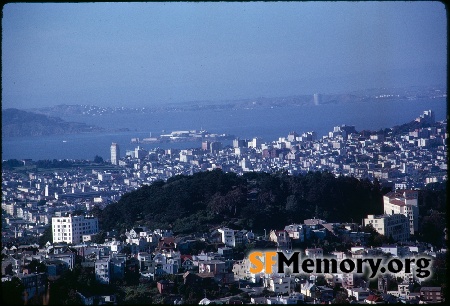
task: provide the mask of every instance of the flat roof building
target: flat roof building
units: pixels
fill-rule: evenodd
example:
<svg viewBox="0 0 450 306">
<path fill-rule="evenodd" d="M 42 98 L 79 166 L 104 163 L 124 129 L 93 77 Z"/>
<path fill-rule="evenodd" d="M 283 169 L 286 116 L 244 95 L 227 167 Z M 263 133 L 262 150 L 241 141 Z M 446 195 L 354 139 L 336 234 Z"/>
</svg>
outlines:
<svg viewBox="0 0 450 306">
<path fill-rule="evenodd" d="M 387 237 L 392 237 L 396 241 L 406 241 L 410 238 L 409 225 L 408 218 L 403 214 L 393 214 L 391 215 L 385 214 L 383 215 L 368 215 L 368 217 L 364 219 L 364 226 L 371 224 L 378 233 Z"/>
<path fill-rule="evenodd" d="M 401 214 L 405 215 L 408 219 L 410 231 L 411 236 L 418 231 L 418 219 L 419 215 L 418 200 L 418 192 L 414 190 L 399 190 L 394 192 L 390 192 L 383 196 L 384 208 L 384 213 L 389 215 L 396 214 Z"/>
<path fill-rule="evenodd" d="M 56 243 L 61 242 L 65 242 L 69 244 L 77 244 L 83 242 L 83 235 L 87 235 L 94 234 L 98 233 L 99 228 L 98 223 L 98 219 L 89 217 L 89 218 L 82 216 L 74 216 L 70 215 L 63 217 L 52 217 L 52 224 L 53 242 Z"/>
</svg>

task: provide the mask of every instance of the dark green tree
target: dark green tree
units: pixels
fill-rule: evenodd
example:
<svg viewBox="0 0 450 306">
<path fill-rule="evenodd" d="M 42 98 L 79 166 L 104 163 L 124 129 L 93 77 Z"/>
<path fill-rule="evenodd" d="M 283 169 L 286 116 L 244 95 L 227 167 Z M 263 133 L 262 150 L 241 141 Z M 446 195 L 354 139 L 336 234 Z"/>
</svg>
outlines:
<svg viewBox="0 0 450 306">
<path fill-rule="evenodd" d="M 387 243 L 389 241 L 388 240 L 385 236 L 380 234 L 373 228 L 372 224 L 368 224 L 363 228 L 363 232 L 368 233 L 370 234 L 367 240 L 367 244 L 371 246 L 378 247 L 382 245 L 383 243 Z"/>
<path fill-rule="evenodd" d="M 42 247 L 48 242 L 53 243 L 53 239 L 52 228 L 51 224 L 47 227 L 46 227 L 43 233 L 38 239 L 38 243 L 40 247 Z"/>
<path fill-rule="evenodd" d="M 444 242 L 444 231 L 446 224 L 446 220 L 445 215 L 436 211 L 432 211 L 430 215 L 423 217 L 421 224 L 421 228 L 420 233 L 423 240 L 436 246 L 441 247 Z"/>
<path fill-rule="evenodd" d="M 23 166 L 23 162 L 20 161 L 16 159 L 9 159 L 11 160 L 3 161 L 2 164 L 2 169 L 7 170 L 9 170 L 14 169 L 14 168 Z"/>
<path fill-rule="evenodd" d="M 21 282 L 19 278 L 15 277 L 14 277 L 9 281 L 2 282 L 2 305 L 23 305 L 24 303 L 22 297 L 23 299 L 24 289 L 25 289 L 22 282 Z"/>
<path fill-rule="evenodd" d="M 346 293 L 340 291 L 336 293 L 335 297 L 332 301 L 332 304 L 350 304 L 349 300 Z"/>
<path fill-rule="evenodd" d="M 100 231 L 100 232 L 92 236 L 91 241 L 94 243 L 101 244 L 105 242 L 106 236 L 106 232 L 104 231 Z"/>
<path fill-rule="evenodd" d="M 101 164 L 105 163 L 104 162 L 103 158 L 100 156 L 96 155 L 94 158 L 94 163 Z"/>
<path fill-rule="evenodd" d="M 31 273 L 38 272 L 36 273 L 46 272 L 47 268 L 45 264 L 35 259 L 33 259 L 26 267 L 29 271 Z"/>
</svg>

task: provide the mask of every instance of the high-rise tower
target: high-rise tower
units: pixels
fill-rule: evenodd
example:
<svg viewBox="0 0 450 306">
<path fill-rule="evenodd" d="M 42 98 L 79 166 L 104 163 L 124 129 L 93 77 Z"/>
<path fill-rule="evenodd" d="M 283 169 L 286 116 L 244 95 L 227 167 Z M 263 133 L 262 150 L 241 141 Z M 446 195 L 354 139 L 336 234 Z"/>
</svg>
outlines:
<svg viewBox="0 0 450 306">
<path fill-rule="evenodd" d="M 111 148 L 111 163 L 115 165 L 119 165 L 118 164 L 120 158 L 120 154 L 119 145 L 116 143 L 112 143 Z"/>
</svg>

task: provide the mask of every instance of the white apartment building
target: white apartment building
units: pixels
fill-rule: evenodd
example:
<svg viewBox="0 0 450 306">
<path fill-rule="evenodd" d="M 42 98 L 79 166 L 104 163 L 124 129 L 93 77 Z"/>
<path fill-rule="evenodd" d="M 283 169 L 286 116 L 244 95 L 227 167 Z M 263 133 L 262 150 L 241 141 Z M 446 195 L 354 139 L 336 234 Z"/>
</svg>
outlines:
<svg viewBox="0 0 450 306">
<path fill-rule="evenodd" d="M 2 203 L 1 206 L 6 212 L 8 214 L 11 216 L 15 216 L 16 214 L 17 209 L 16 205 L 12 203 L 10 204 Z"/>
<path fill-rule="evenodd" d="M 248 143 L 248 148 L 252 148 L 257 149 L 255 148 L 260 148 L 262 144 L 263 143 L 261 138 L 256 137 L 254 138 L 250 141 Z"/>
<path fill-rule="evenodd" d="M 249 270 L 251 265 L 249 259 L 247 258 L 242 259 L 244 260 L 236 261 L 233 265 L 232 272 L 233 272 L 235 280 L 243 279 L 247 279 L 247 280 L 251 278 L 251 274 Z"/>
<path fill-rule="evenodd" d="M 395 241 L 406 241 L 409 239 L 410 235 L 408 218 L 403 214 L 398 213 L 390 215 L 386 214 L 382 215 L 368 215 L 368 217 L 364 219 L 364 226 L 371 224 L 376 231 L 380 234 L 388 237 L 392 236 Z"/>
<path fill-rule="evenodd" d="M 240 261 L 236 261 L 233 265 L 232 270 L 234 277 L 235 280 L 244 279 L 253 283 L 258 284 L 260 281 L 263 275 L 263 273 L 259 273 L 255 274 L 251 273 L 250 270 L 251 264 L 248 258 L 244 258 L 244 259 Z"/>
<path fill-rule="evenodd" d="M 267 286 L 269 291 L 279 294 L 286 294 L 290 293 L 291 289 L 291 282 L 292 280 L 290 276 L 280 277 L 282 276 L 273 276 L 268 279 L 266 279 L 267 284 L 265 285 Z"/>
<path fill-rule="evenodd" d="M 188 163 L 192 161 L 193 159 L 192 151 L 186 150 L 181 150 L 179 157 L 180 162 Z"/>
<path fill-rule="evenodd" d="M 226 246 L 230 247 L 234 247 L 236 246 L 235 235 L 235 231 L 231 229 L 227 228 L 219 228 L 218 231 L 221 235 L 221 242 L 225 244 Z"/>
<path fill-rule="evenodd" d="M 65 242 L 71 244 L 77 244 L 83 242 L 83 235 L 89 235 L 98 233 L 98 218 L 86 218 L 83 216 L 74 216 L 70 215 L 65 217 L 52 217 L 52 224 L 53 242 L 56 243 L 61 242 Z"/>
<path fill-rule="evenodd" d="M 413 190 L 399 190 L 394 192 L 390 192 L 383 196 L 384 208 L 384 213 L 390 215 L 397 214 L 401 214 L 405 215 L 408 219 L 409 223 L 410 234 L 412 235 L 418 231 L 418 219 L 419 215 L 418 200 L 418 192 Z"/>
</svg>

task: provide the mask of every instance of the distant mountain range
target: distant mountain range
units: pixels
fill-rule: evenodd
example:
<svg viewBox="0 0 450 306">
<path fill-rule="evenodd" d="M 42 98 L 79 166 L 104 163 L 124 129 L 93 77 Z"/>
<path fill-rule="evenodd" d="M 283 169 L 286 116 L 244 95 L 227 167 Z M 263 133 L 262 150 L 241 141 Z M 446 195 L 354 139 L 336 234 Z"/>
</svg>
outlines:
<svg viewBox="0 0 450 306">
<path fill-rule="evenodd" d="M 127 114 L 140 113 L 169 112 L 205 110 L 217 110 L 238 109 L 271 108 L 291 106 L 301 106 L 319 104 L 355 103 L 362 102 L 373 102 L 390 99 L 393 100 L 411 100 L 431 98 L 441 98 L 446 97 L 446 88 L 437 86 L 433 87 L 425 86 L 421 87 L 415 86 L 414 87 L 394 88 L 375 88 L 347 93 L 333 94 L 300 95 L 281 97 L 262 97 L 246 99 L 214 101 L 195 101 L 176 103 L 158 104 L 154 104 L 144 107 L 120 107 L 87 105 L 68 105 L 62 104 L 48 107 L 27 109 L 35 113 L 51 116 L 57 114 L 61 116 L 79 115 L 86 116 L 94 116 L 115 113 Z"/>
<path fill-rule="evenodd" d="M 36 136 L 60 134 L 67 134 L 102 131 L 102 128 L 77 122 L 68 122 L 55 116 L 68 118 L 72 115 L 95 116 L 110 114 L 122 114 L 187 111 L 208 110 L 248 109 L 265 108 L 269 109 L 274 108 L 292 106 L 302 106 L 318 104 L 328 104 L 370 102 L 389 99 L 396 100 L 408 100 L 438 98 L 446 97 L 446 87 L 425 87 L 385 88 L 375 88 L 343 94 L 330 94 L 300 95 L 284 97 L 263 97 L 247 99 L 220 101 L 196 101 L 155 105 L 147 107 L 105 107 L 90 105 L 67 105 L 63 104 L 47 107 L 30 109 L 26 111 L 13 108 L 2 110 L 2 137 Z"/>
<path fill-rule="evenodd" d="M 2 110 L 2 137 L 39 136 L 61 134 L 69 134 L 89 132 L 97 131 L 101 131 L 103 128 L 87 125 L 84 123 L 72 122 L 68 122 L 56 117 L 52 117 L 45 115 L 11 108 L 9 109 Z"/>
</svg>

